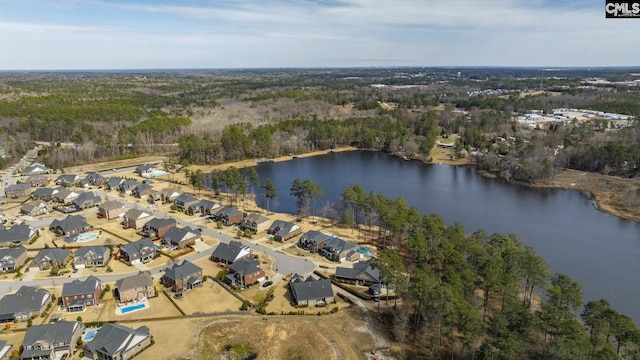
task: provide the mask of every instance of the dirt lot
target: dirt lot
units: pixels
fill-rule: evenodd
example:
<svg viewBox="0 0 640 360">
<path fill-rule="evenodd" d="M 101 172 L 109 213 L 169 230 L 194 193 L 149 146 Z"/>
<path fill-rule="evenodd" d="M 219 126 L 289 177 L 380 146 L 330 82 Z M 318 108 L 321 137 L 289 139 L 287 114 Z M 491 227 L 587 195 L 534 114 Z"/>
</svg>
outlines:
<svg viewBox="0 0 640 360">
<path fill-rule="evenodd" d="M 183 298 L 175 301 L 178 306 L 188 315 L 196 314 L 225 312 L 230 311 L 234 312 L 240 309 L 242 302 L 231 294 L 217 283 L 211 280 L 208 280 L 203 283 L 203 286 L 184 293 Z"/>
</svg>

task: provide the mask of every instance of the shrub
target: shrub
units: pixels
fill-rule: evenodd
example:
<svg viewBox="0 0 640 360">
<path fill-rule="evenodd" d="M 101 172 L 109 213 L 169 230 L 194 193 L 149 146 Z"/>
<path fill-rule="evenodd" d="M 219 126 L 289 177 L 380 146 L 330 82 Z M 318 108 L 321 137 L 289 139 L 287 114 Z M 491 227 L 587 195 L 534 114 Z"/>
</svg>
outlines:
<svg viewBox="0 0 640 360">
<path fill-rule="evenodd" d="M 81 321 L 83 320 L 81 316 L 79 316 L 75 319 L 79 322 L 83 322 Z"/>
<path fill-rule="evenodd" d="M 245 311 L 248 310 L 249 305 L 248 302 L 249 301 L 244 300 L 240 308 L 241 311 Z"/>
</svg>

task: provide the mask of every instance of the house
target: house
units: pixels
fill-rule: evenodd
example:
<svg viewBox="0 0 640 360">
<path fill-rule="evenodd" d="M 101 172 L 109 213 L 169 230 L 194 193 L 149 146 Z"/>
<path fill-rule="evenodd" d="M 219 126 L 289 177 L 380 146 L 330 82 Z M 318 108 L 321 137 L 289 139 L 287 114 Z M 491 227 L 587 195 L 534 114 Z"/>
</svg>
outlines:
<svg viewBox="0 0 640 360">
<path fill-rule="evenodd" d="M 203 281 L 203 272 L 201 268 L 186 260 L 185 260 L 180 263 L 173 263 L 171 267 L 165 269 L 165 274 L 161 277 L 161 282 L 165 287 L 170 288 L 175 292 L 189 290 L 202 285 Z"/>
<path fill-rule="evenodd" d="M 190 215 L 193 215 L 201 212 L 201 208 L 200 205 L 201 201 L 197 202 L 199 203 L 192 204 L 188 206 L 185 210 L 186 213 Z"/>
<path fill-rule="evenodd" d="M 168 230 L 177 226 L 177 221 L 173 218 L 153 218 L 145 223 L 142 228 L 143 233 L 148 237 L 153 238 L 158 238 L 163 237 Z"/>
<path fill-rule="evenodd" d="M 4 248 L 0 248 L 0 273 L 3 273 L 13 271 L 24 264 L 27 258 L 27 250 L 23 245 L 18 247 Z"/>
<path fill-rule="evenodd" d="M 71 282 L 64 283 L 62 291 L 61 299 L 63 307 L 69 312 L 84 311 L 86 307 L 95 306 L 99 304 L 101 292 L 102 292 L 102 284 L 100 280 L 92 275 L 83 280 L 76 279 Z"/>
<path fill-rule="evenodd" d="M 302 233 L 302 230 L 300 226 L 294 223 L 281 220 L 275 220 L 269 228 L 266 233 L 273 235 L 275 240 L 281 242 L 285 241 Z"/>
<path fill-rule="evenodd" d="M 59 177 L 55 180 L 55 184 L 67 187 L 75 184 L 81 179 L 79 175 L 73 174 L 62 174 L 58 176 Z"/>
<path fill-rule="evenodd" d="M 15 198 L 27 196 L 31 191 L 32 189 L 30 185 L 31 184 L 15 184 L 7 186 L 6 186 L 4 190 L 5 192 L 5 197 L 10 198 Z"/>
<path fill-rule="evenodd" d="M 110 253 L 109 247 L 101 246 L 85 246 L 78 249 L 74 255 L 73 263 L 74 269 L 80 269 L 88 267 L 100 267 L 105 266 L 109 259 Z"/>
<path fill-rule="evenodd" d="M 355 243 L 346 241 L 338 237 L 332 236 L 330 240 L 324 242 L 323 247 L 320 253 L 328 259 L 334 261 L 341 262 L 345 260 L 348 253 L 352 250 L 356 250 L 357 245 Z"/>
<path fill-rule="evenodd" d="M 0 340 L 0 360 L 9 360 L 11 355 L 11 351 L 13 347 L 13 345 L 9 344 L 4 340 Z"/>
<path fill-rule="evenodd" d="M 50 292 L 42 288 L 38 289 L 31 286 L 21 286 L 15 294 L 6 294 L 0 301 L 0 322 L 11 322 L 26 321 L 33 316 L 39 316 L 45 312 L 47 307 L 52 302 L 52 296 Z"/>
<path fill-rule="evenodd" d="M 34 239 L 39 235 L 38 230 L 31 226 L 26 224 L 24 225 L 14 225 L 10 228 L 7 229 L 0 227 L 0 247 L 5 247 L 23 245 L 27 245 Z"/>
<path fill-rule="evenodd" d="M 64 189 L 61 187 L 57 187 L 53 188 L 39 188 L 37 189 L 31 194 L 32 198 L 39 199 L 47 202 L 53 200 L 54 196 L 61 190 Z"/>
<path fill-rule="evenodd" d="M 85 232 L 91 230 L 91 225 L 88 224 L 83 216 L 79 215 L 67 215 L 67 217 L 62 220 L 55 219 L 51 222 L 50 226 L 50 230 L 60 235 L 70 236 Z"/>
<path fill-rule="evenodd" d="M 159 191 L 160 200 L 167 203 L 172 202 L 181 195 L 183 194 L 182 192 L 174 189 L 168 188 L 166 188 Z"/>
<path fill-rule="evenodd" d="M 129 243 L 120 247 L 120 259 L 130 264 L 142 263 L 150 261 L 154 259 L 156 255 L 156 251 L 155 246 L 150 238 L 145 237 L 135 242 Z"/>
<path fill-rule="evenodd" d="M 237 209 L 233 207 L 224 207 L 217 212 L 213 217 L 215 221 L 221 221 L 225 225 L 230 226 L 228 225 L 233 225 L 240 224 L 244 217 L 244 213 Z"/>
<path fill-rule="evenodd" d="M 124 180 L 125 179 L 118 177 L 112 177 L 107 179 L 106 185 L 109 190 L 119 190 L 120 183 L 121 184 Z"/>
<path fill-rule="evenodd" d="M 183 211 L 189 207 L 189 206 L 197 203 L 201 200 L 189 194 L 183 194 L 179 196 L 173 201 L 174 204 L 179 210 Z"/>
<path fill-rule="evenodd" d="M 21 355 L 21 360 L 53 359 L 57 359 L 61 358 L 63 353 L 72 354 L 79 338 L 84 330 L 84 326 L 82 322 L 70 322 L 62 320 L 57 322 L 31 326 L 27 329 L 22 344 L 23 351 Z"/>
<path fill-rule="evenodd" d="M 346 255 L 346 259 L 347 261 L 356 262 L 360 261 L 362 255 L 357 249 L 353 249 L 349 251 L 348 251 Z"/>
<path fill-rule="evenodd" d="M 229 267 L 229 274 L 226 275 L 225 280 L 226 283 L 233 286 L 237 286 L 245 288 L 255 283 L 265 280 L 266 276 L 264 271 L 260 268 L 258 260 L 253 258 L 243 258 L 232 263 Z"/>
<path fill-rule="evenodd" d="M 118 324 L 106 323 L 98 330 L 93 339 L 83 348 L 84 358 L 98 360 L 109 359 L 126 360 L 130 359 L 152 344 L 149 330 L 146 326 L 142 326 L 134 330 L 128 327 Z"/>
<path fill-rule="evenodd" d="M 96 186 L 100 187 L 105 185 L 107 181 L 107 178 L 100 174 L 96 172 L 92 172 L 88 174 L 85 177 L 82 182 L 87 185 L 92 186 Z"/>
<path fill-rule="evenodd" d="M 142 227 L 144 223 L 148 221 L 152 218 L 152 214 L 148 212 L 142 210 L 136 209 L 130 209 L 124 213 L 123 219 L 123 223 L 124 227 L 129 228 L 137 229 Z"/>
<path fill-rule="evenodd" d="M 24 180 L 24 184 L 28 184 L 32 187 L 42 187 L 46 186 L 49 182 L 49 178 L 47 176 L 41 175 L 32 175 L 28 177 Z"/>
<path fill-rule="evenodd" d="M 47 270 L 55 266 L 62 268 L 66 266 L 67 261 L 69 261 L 71 257 L 71 252 L 67 250 L 61 249 L 56 249 L 50 248 L 41 250 L 32 261 L 28 268 L 38 271 Z"/>
<path fill-rule="evenodd" d="M 269 218 L 260 214 L 256 213 L 251 213 L 244 218 L 239 226 L 243 229 L 248 229 L 254 233 L 265 231 L 269 228 L 270 220 Z"/>
<path fill-rule="evenodd" d="M 46 174 L 51 172 L 51 169 L 46 166 L 42 163 L 38 162 L 35 162 L 20 172 L 24 175 L 33 175 Z"/>
<path fill-rule="evenodd" d="M 240 241 L 236 241 L 232 240 L 228 244 L 224 243 L 220 243 L 214 250 L 210 258 L 211 261 L 219 263 L 227 264 L 231 264 L 239 259 L 252 257 L 251 250 L 247 247 L 243 245 Z"/>
<path fill-rule="evenodd" d="M 198 203 L 199 211 L 202 215 L 200 216 L 208 215 L 212 215 L 216 213 L 220 209 L 222 209 L 222 205 L 218 203 L 209 200 L 203 199 Z"/>
<path fill-rule="evenodd" d="M 298 246 L 302 248 L 307 249 L 311 252 L 314 253 L 320 252 L 324 245 L 324 243 L 331 239 L 331 236 L 325 234 L 319 231 L 314 230 L 310 230 L 301 236 L 298 242 Z"/>
<path fill-rule="evenodd" d="M 152 188 L 152 186 L 146 183 L 141 183 L 136 186 L 131 190 L 131 194 L 135 197 L 142 199 L 146 198 L 150 195 L 156 191 Z"/>
<path fill-rule="evenodd" d="M 381 281 L 380 274 L 380 269 L 372 267 L 370 261 L 362 261 L 354 264 L 352 268 L 341 267 L 337 267 L 334 275 L 335 279 L 344 282 L 353 283 L 357 285 L 367 285 L 379 283 Z"/>
<path fill-rule="evenodd" d="M 38 216 L 50 213 L 53 211 L 53 207 L 48 203 L 41 200 L 37 200 L 23 204 L 20 208 L 20 213 L 31 216 Z"/>
<path fill-rule="evenodd" d="M 159 170 L 155 164 L 143 164 L 138 166 L 137 166 L 134 171 L 136 173 L 141 176 L 146 178 L 153 177 L 154 173 L 158 172 Z"/>
<path fill-rule="evenodd" d="M 188 227 L 181 228 L 171 227 L 164 235 L 162 241 L 163 246 L 170 249 L 182 249 L 188 246 L 194 245 L 197 240 L 201 238 L 201 233 Z"/>
<path fill-rule="evenodd" d="M 153 280 L 150 274 L 146 272 L 139 272 L 138 274 L 122 278 L 116 281 L 116 292 L 120 303 L 126 303 L 151 298 L 156 296 L 156 293 Z"/>
<path fill-rule="evenodd" d="M 297 305 L 320 306 L 326 305 L 334 300 L 334 295 L 330 279 L 315 279 L 310 276 L 306 279 L 298 274 L 294 274 L 289 282 L 289 287 L 292 297 L 292 299 Z"/>
<path fill-rule="evenodd" d="M 91 207 L 100 205 L 102 201 L 101 197 L 92 191 L 87 191 L 89 192 L 84 192 L 80 194 L 77 198 L 72 201 L 72 203 L 76 208 L 81 209 L 85 209 Z"/>
<path fill-rule="evenodd" d="M 131 192 L 134 188 L 140 184 L 137 180 L 128 179 L 121 182 L 118 187 L 118 191 L 124 194 L 131 194 Z"/>
<path fill-rule="evenodd" d="M 103 203 L 98 206 L 98 217 L 108 219 L 108 220 L 120 217 L 122 215 L 124 215 L 127 210 L 121 202 L 113 200 L 109 201 Z"/>
<path fill-rule="evenodd" d="M 74 189 L 61 188 L 54 196 L 53 194 L 52 200 L 56 202 L 60 203 L 64 205 L 72 204 L 73 200 L 74 200 L 79 197 L 82 192 L 83 191 L 72 190 Z"/>
</svg>

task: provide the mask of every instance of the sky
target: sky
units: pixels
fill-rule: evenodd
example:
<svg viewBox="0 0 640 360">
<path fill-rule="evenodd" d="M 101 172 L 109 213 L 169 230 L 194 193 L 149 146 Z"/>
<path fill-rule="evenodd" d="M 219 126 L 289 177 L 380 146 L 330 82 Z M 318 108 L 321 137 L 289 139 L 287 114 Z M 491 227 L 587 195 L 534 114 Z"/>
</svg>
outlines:
<svg viewBox="0 0 640 360">
<path fill-rule="evenodd" d="M 233 68 L 438 66 L 506 66 L 567 67 L 638 66 L 640 62 L 640 19 L 606 19 L 604 0 L 245 0 L 0 0 L 0 70 L 23 70 Z"/>
</svg>

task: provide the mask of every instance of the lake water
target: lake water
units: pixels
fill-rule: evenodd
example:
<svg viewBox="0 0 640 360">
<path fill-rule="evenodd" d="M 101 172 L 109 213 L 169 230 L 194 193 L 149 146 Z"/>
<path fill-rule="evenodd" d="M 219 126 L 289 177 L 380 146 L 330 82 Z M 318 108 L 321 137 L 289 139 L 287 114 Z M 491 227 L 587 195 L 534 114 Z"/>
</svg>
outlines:
<svg viewBox="0 0 640 360">
<path fill-rule="evenodd" d="M 272 201 L 272 211 L 296 213 L 296 199 L 288 194 L 294 178 L 310 179 L 319 184 L 326 193 L 318 202 L 316 209 L 327 203 L 337 203 L 344 188 L 357 184 L 393 199 L 403 197 L 423 214 L 438 213 L 449 226 L 457 221 L 464 225 L 466 232 L 471 233 L 478 229 L 484 229 L 486 233 L 513 233 L 518 235 L 524 243 L 534 247 L 550 266 L 553 272 L 564 273 L 582 284 L 586 301 L 606 298 L 617 311 L 629 315 L 640 325 L 640 308 L 635 301 L 640 295 L 637 277 L 640 272 L 640 224 L 620 219 L 598 211 L 593 202 L 580 192 L 568 190 L 540 189 L 505 183 L 480 176 L 473 168 L 424 164 L 392 157 L 380 152 L 359 151 L 327 154 L 315 157 L 294 159 L 286 162 L 260 164 L 257 168 L 261 181 L 270 177 L 278 191 L 277 201 Z M 258 190 L 258 199 L 263 198 Z"/>
</svg>

